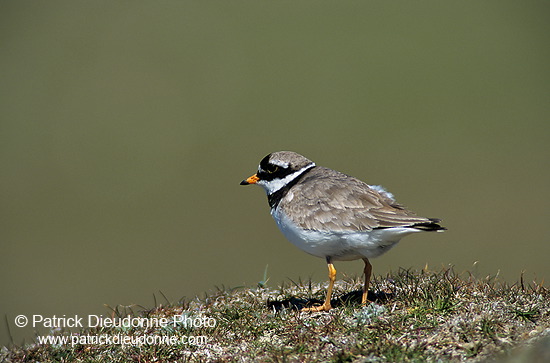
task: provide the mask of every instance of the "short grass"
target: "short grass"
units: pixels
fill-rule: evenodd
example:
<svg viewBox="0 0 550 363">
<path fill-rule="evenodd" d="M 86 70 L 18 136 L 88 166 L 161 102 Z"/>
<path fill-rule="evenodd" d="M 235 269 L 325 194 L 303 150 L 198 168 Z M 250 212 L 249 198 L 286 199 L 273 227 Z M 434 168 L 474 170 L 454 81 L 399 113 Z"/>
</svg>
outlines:
<svg viewBox="0 0 550 363">
<path fill-rule="evenodd" d="M 113 309 L 113 317 L 163 317 L 169 320 L 176 316 L 187 316 L 199 324 L 207 322 L 209 326 L 191 326 L 179 323 L 163 327 L 135 328 L 122 327 L 86 329 L 77 333 L 58 331 L 50 333 L 57 336 L 118 335 L 138 337 L 148 335 L 176 337 L 178 344 L 74 344 L 35 344 L 23 347 L 15 346 L 4 348 L 0 354 L 0 362 L 173 362 L 218 361 L 294 362 L 311 361 L 358 362 L 440 362 L 469 361 L 550 362 L 550 291 L 541 284 L 519 282 L 511 286 L 493 277 L 478 279 L 466 273 L 458 275 L 451 268 L 438 271 L 418 271 L 404 270 L 374 279 L 368 298 L 375 302 L 363 307 L 359 303 L 361 278 L 346 278 L 336 283 L 333 304 L 336 308 L 329 312 L 311 313 L 299 312 L 300 307 L 323 300 L 326 285 L 306 281 L 288 282 L 276 288 L 267 287 L 264 280 L 260 286 L 251 288 L 222 288 L 201 298 L 158 306 L 152 309 L 137 312 L 121 307 Z"/>
</svg>

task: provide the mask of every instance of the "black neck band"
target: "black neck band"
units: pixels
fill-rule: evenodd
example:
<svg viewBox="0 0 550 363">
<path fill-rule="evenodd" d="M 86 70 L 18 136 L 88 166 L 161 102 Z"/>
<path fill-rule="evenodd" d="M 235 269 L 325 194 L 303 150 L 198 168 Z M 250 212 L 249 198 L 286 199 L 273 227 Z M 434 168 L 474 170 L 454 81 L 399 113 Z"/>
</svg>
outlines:
<svg viewBox="0 0 550 363">
<path fill-rule="evenodd" d="M 276 208 L 281 200 L 285 197 L 291 187 L 301 180 L 308 172 L 312 170 L 316 166 L 314 166 L 307 169 L 283 187 L 275 192 L 267 196 L 269 205 L 272 209 Z"/>
</svg>

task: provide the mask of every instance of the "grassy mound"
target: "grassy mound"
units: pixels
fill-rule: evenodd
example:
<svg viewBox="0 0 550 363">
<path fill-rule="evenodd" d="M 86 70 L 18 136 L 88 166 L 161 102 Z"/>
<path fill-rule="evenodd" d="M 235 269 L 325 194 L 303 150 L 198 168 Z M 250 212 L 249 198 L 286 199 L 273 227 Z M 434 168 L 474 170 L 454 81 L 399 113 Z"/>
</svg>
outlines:
<svg viewBox="0 0 550 363">
<path fill-rule="evenodd" d="M 550 291 L 538 283 L 524 284 L 523 280 L 511 286 L 493 277 L 478 279 L 468 274 L 459 275 L 448 269 L 436 272 L 402 270 L 384 277 L 377 276 L 372 283 L 369 298 L 373 303 L 363 307 L 359 305 L 362 279 L 347 279 L 336 282 L 333 304 L 336 308 L 329 312 L 311 313 L 299 312 L 300 307 L 324 300 L 325 285 L 308 282 L 288 283 L 275 289 L 268 287 L 220 289 L 204 297 L 136 312 L 120 307 L 113 310 L 112 319 L 133 318 L 135 322 L 168 322 L 161 326 L 122 326 L 87 328 L 79 332 L 51 331 L 51 337 L 66 337 L 67 342 L 37 343 L 29 346 L 4 348 L 0 354 L 0 362 L 163 362 L 186 361 L 356 361 L 379 362 L 425 361 L 483 361 L 495 359 L 531 362 L 550 361 Z M 112 339 L 101 343 L 88 339 L 102 336 Z M 173 339 L 168 342 L 155 339 Z"/>
</svg>

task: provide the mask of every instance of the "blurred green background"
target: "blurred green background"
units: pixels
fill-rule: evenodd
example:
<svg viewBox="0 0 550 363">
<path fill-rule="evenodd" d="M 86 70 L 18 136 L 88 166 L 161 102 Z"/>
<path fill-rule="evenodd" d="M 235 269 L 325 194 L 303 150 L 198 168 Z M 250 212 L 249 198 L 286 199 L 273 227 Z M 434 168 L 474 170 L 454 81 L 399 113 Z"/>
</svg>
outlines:
<svg viewBox="0 0 550 363">
<path fill-rule="evenodd" d="M 515 283 L 523 270 L 527 281 L 550 280 L 549 186 L 550 124 L 550 3 L 529 1 L 438 2 L 212 1 L 113 2 L 1 1 L 0 6 L 0 172 L 1 309 L 15 342 L 30 341 L 32 330 L 16 328 L 12 321 L 17 314 L 68 315 L 109 314 L 103 304 L 154 306 L 153 293 L 163 303 L 159 290 L 172 302 L 224 286 L 256 286 L 268 264 L 269 287 L 291 279 L 327 280 L 325 262 L 299 251 L 282 237 L 271 218 L 262 188 L 241 187 L 238 182 L 254 173 L 260 159 L 271 151 L 294 150 L 321 164 L 388 188 L 399 201 L 423 216 L 442 218 L 449 231 L 444 234 L 423 234 L 405 238 L 397 248 L 372 262 L 376 276 L 402 268 L 455 266 L 457 273 L 468 270 L 480 276 L 499 273 L 503 280 Z M 360 275 L 361 262 L 336 263 L 338 274 Z M 0 344 L 10 344 L 6 323 L 1 324 Z"/>
</svg>

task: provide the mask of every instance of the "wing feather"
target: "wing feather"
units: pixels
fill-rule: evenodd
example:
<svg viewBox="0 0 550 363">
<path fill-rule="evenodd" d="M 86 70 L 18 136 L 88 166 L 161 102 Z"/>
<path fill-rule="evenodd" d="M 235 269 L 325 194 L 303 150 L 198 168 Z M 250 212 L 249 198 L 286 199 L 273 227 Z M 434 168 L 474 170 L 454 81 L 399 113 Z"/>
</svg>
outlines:
<svg viewBox="0 0 550 363">
<path fill-rule="evenodd" d="M 377 228 L 404 227 L 414 227 L 415 224 L 425 225 L 435 222 L 427 218 L 420 217 L 396 203 L 391 194 L 378 187 L 374 188 L 357 179 L 331 169 L 320 167 L 314 167 L 300 182 L 296 184 L 282 200 L 280 206 L 288 216 L 295 220 L 303 228 L 322 231 L 367 231 Z"/>
</svg>

